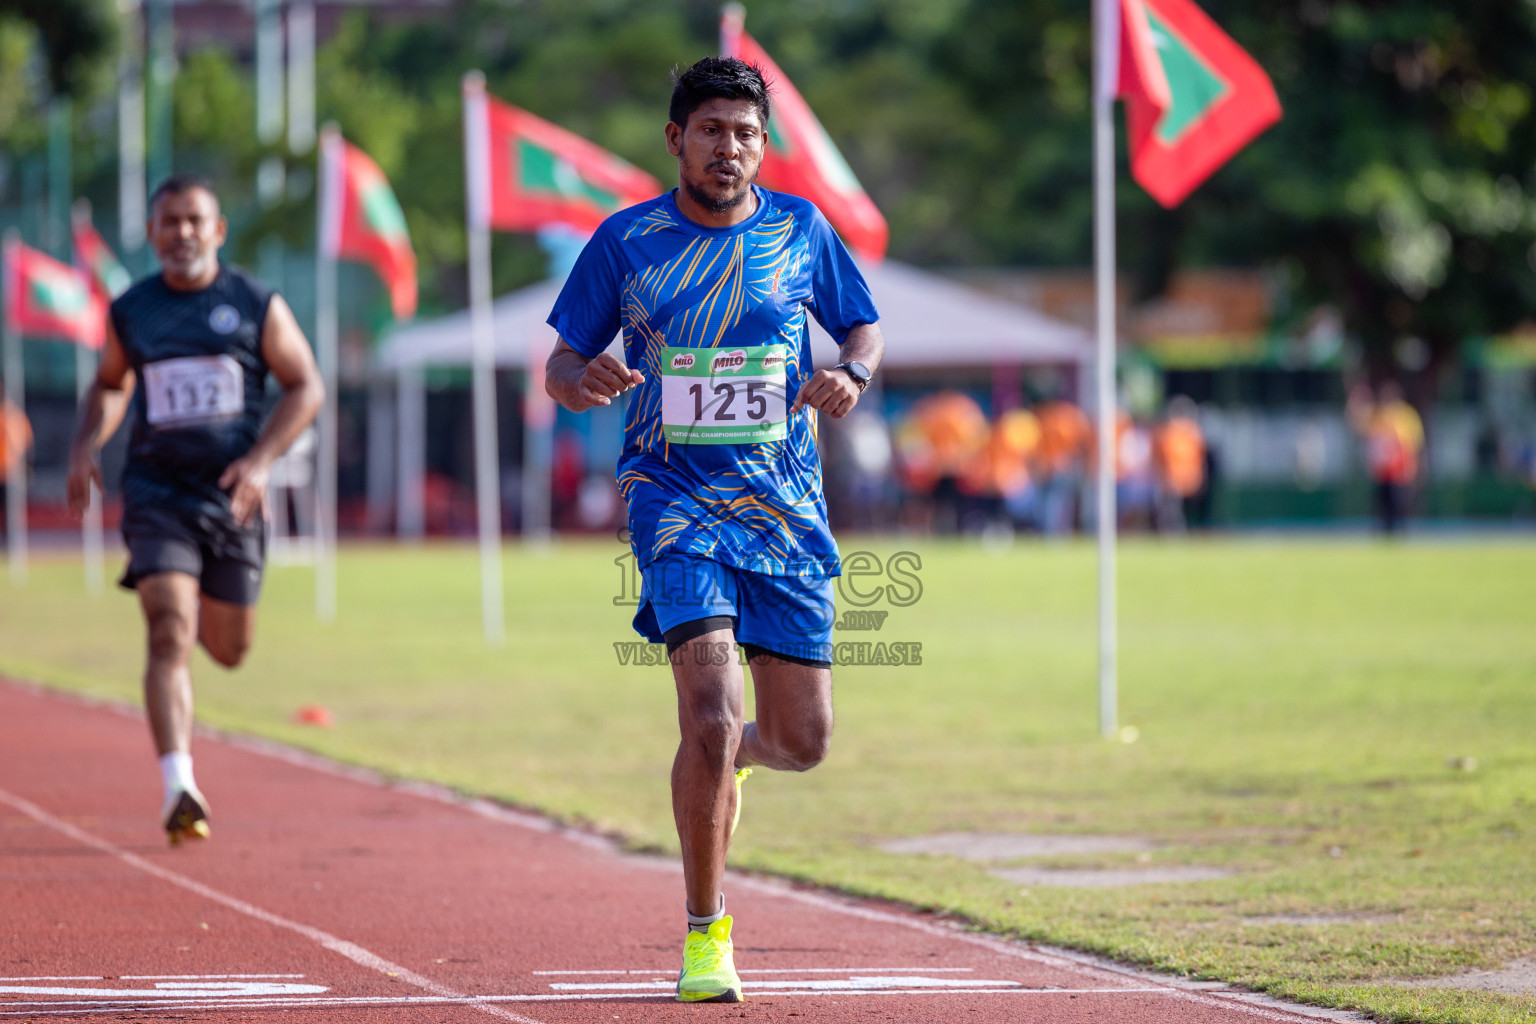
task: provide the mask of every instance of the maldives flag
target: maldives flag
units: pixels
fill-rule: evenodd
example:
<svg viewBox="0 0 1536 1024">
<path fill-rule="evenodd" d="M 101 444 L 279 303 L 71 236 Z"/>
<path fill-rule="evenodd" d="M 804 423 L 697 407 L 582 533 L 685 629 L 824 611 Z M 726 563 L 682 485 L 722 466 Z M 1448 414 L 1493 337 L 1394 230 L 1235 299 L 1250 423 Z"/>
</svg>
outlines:
<svg viewBox="0 0 1536 1024">
<path fill-rule="evenodd" d="M 389 292 L 393 314 L 398 319 L 408 319 L 416 313 L 418 296 L 417 262 L 408 234 L 404 214 L 384 174 L 370 157 L 344 140 L 338 131 L 329 127 L 322 133 L 321 154 L 321 255 L 327 258 L 356 260 L 368 264 L 380 278 Z"/>
<path fill-rule="evenodd" d="M 1173 207 L 1253 139 L 1282 116 L 1280 105 L 1270 80 L 1261 67 L 1190 0 L 1101 0 L 1097 45 L 1101 56 L 1099 88 L 1102 100 L 1125 99 L 1132 175 L 1162 206 Z"/>
<path fill-rule="evenodd" d="M 14 239 L 8 238 L 3 247 L 6 328 L 21 336 L 64 339 L 95 349 L 103 346 L 105 334 L 106 302 L 94 292 L 90 281 L 84 273 Z"/>
<path fill-rule="evenodd" d="M 482 77 L 473 72 L 465 76 L 466 149 L 471 195 L 471 215 L 477 226 L 512 231 L 535 231 L 550 224 L 564 224 L 585 232 L 594 231 L 610 214 L 660 195 L 664 188 L 657 179 L 599 146 L 533 114 L 485 94 Z"/>
<path fill-rule="evenodd" d="M 90 205 L 87 200 L 78 200 L 72 212 L 73 261 L 76 267 L 88 275 L 97 294 L 109 302 L 127 289 L 131 283 L 131 276 L 110 247 L 92 225 Z"/>
<path fill-rule="evenodd" d="M 740 5 L 731 4 L 721 13 L 721 55 L 736 57 L 758 68 L 768 81 L 772 108 L 769 121 L 767 145 L 757 181 L 767 189 L 791 193 L 814 202 L 853 251 L 869 259 L 882 259 L 888 246 L 888 225 L 807 103 L 768 55 L 743 28 L 744 13 Z"/>
</svg>

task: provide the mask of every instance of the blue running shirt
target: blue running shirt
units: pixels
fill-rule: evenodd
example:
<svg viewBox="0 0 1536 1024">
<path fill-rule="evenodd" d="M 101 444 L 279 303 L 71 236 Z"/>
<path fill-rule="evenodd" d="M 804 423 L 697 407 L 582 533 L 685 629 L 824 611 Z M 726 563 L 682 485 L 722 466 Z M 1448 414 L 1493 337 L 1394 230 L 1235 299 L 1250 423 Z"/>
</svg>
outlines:
<svg viewBox="0 0 1536 1024">
<path fill-rule="evenodd" d="M 574 350 L 593 359 L 623 330 L 626 363 L 647 378 L 631 395 L 616 480 L 628 506 L 632 546 L 642 569 L 664 553 L 687 552 L 744 570 L 779 576 L 837 575 L 838 552 L 828 526 L 815 433 L 815 411 L 806 407 L 783 423 L 785 411 L 813 371 L 807 314 L 813 315 L 840 346 L 851 328 L 879 321 L 867 284 L 828 222 L 810 201 L 754 187 L 759 208 L 747 221 L 729 228 L 707 228 L 683 216 L 670 192 L 605 220 L 581 254 L 547 321 Z M 714 350 L 699 358 L 679 349 Z M 698 421 L 680 428 L 679 417 Z"/>
</svg>

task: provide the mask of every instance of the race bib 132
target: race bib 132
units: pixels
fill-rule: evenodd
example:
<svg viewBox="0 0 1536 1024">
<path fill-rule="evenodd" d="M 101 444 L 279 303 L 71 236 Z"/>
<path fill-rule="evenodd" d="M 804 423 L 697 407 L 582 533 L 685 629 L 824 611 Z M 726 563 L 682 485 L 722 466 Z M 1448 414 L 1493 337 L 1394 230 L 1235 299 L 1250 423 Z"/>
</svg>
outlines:
<svg viewBox="0 0 1536 1024">
<path fill-rule="evenodd" d="M 149 425 L 165 428 L 186 426 L 230 417 L 244 412 L 244 384 L 242 366 L 230 355 L 173 358 L 144 365 L 144 383 Z"/>
</svg>

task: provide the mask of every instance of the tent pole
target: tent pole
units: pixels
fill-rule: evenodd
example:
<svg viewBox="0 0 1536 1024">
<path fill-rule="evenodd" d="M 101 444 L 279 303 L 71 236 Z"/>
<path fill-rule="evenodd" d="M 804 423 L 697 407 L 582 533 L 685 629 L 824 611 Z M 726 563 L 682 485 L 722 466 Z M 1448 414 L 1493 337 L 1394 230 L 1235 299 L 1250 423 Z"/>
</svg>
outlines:
<svg viewBox="0 0 1536 1024">
<path fill-rule="evenodd" d="M 501 565 L 501 507 L 495 383 L 495 355 L 492 323 L 487 120 L 483 75 L 473 71 L 464 76 L 465 151 L 472 370 L 472 394 L 483 629 L 487 644 L 499 647 L 504 641 Z"/>
<path fill-rule="evenodd" d="M 1118 32 L 1106 32 L 1114 0 L 1100 0 L 1095 4 L 1096 38 L 1095 56 L 1099 80 L 1094 99 L 1094 232 L 1096 320 L 1096 395 L 1097 447 L 1096 520 L 1098 554 L 1099 684 L 1099 720 L 1101 736 L 1110 740 L 1118 735 L 1116 555 L 1117 520 L 1115 482 L 1116 235 L 1113 102 L 1115 95 L 1104 66 L 1111 57 L 1110 47 L 1118 44 Z"/>
<path fill-rule="evenodd" d="M 424 368 L 417 364 L 406 364 L 397 371 L 395 424 L 397 433 L 396 503 L 397 535 L 400 540 L 419 541 L 424 533 L 424 487 L 426 428 Z"/>
</svg>

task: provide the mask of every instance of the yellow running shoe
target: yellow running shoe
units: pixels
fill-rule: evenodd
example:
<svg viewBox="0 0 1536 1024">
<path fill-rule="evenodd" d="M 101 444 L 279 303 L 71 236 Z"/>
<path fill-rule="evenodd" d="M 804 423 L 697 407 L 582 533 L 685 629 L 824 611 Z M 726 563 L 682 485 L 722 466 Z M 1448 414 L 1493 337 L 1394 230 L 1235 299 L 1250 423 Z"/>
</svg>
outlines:
<svg viewBox="0 0 1536 1024">
<path fill-rule="evenodd" d="M 184 839 L 206 839 L 211 835 L 207 802 L 197 790 L 181 790 L 170 795 L 163 812 L 164 826 L 170 845 L 177 845 Z"/>
<path fill-rule="evenodd" d="M 736 770 L 734 779 L 736 791 L 736 802 L 730 834 L 733 836 L 739 822 L 741 810 L 741 789 L 744 779 L 752 774 L 753 768 L 747 767 Z"/>
<path fill-rule="evenodd" d="M 684 964 L 678 980 L 677 999 L 684 1002 L 742 1002 L 741 981 L 734 967 L 731 937 L 732 917 L 725 916 L 710 925 L 707 934 L 689 929 L 685 941 Z"/>
</svg>

